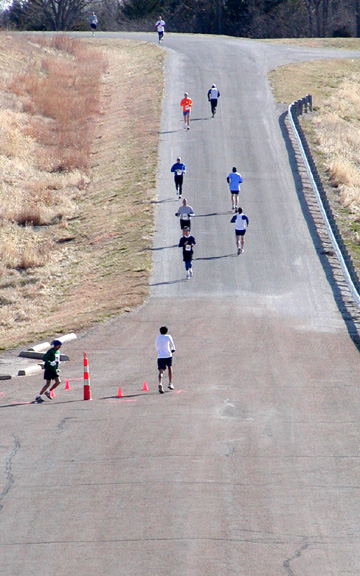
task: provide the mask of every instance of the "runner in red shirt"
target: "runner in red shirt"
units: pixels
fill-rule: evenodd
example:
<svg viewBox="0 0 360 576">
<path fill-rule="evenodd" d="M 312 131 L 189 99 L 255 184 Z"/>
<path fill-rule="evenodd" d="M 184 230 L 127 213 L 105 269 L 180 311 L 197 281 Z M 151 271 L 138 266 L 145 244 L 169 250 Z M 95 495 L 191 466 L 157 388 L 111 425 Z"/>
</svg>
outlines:
<svg viewBox="0 0 360 576">
<path fill-rule="evenodd" d="M 184 97 L 181 101 L 180 104 L 181 105 L 183 109 L 184 125 L 184 129 L 190 130 L 189 122 L 190 120 L 190 115 L 192 104 L 192 100 L 189 96 L 187 92 L 185 92 Z"/>
</svg>

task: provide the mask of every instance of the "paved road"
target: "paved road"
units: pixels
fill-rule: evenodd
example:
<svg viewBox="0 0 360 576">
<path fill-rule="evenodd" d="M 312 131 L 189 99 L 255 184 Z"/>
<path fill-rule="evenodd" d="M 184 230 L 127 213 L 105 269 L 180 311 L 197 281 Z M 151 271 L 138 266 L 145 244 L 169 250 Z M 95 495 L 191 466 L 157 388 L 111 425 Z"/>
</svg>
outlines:
<svg viewBox="0 0 360 576">
<path fill-rule="evenodd" d="M 268 46 L 263 43 L 224 38 L 166 35 L 166 85 L 160 148 L 159 187 L 151 296 L 140 310 L 96 328 L 70 346 L 73 360 L 63 377 L 82 377 L 82 350 L 88 351 L 93 402 L 82 402 L 82 382 L 71 381 L 71 391 L 60 390 L 52 403 L 41 406 L 25 404 L 34 394 L 34 382 L 25 390 L 23 382 L 1 383 L 0 500 L 0 574 L 10 576 L 56 575 L 247 576 L 297 576 L 359 574 L 359 418 L 357 385 L 360 373 L 359 355 L 349 336 L 314 245 L 298 199 L 279 120 L 282 110 L 275 105 L 265 76 L 269 68 L 287 62 L 330 55 L 326 52 Z M 179 224 L 173 215 L 178 205 L 169 168 L 179 154 L 187 165 L 184 191 L 197 215 L 192 224 L 197 241 L 194 278 L 186 283 L 179 248 Z M 241 201 L 250 220 L 245 253 L 237 258 L 225 177 L 235 164 L 245 176 Z M 176 340 L 175 392 L 157 394 L 154 343 L 160 324 L 167 324 Z M 179 101 L 185 89 L 194 100 L 190 132 L 183 131 Z M 220 87 L 221 95 L 217 117 L 211 120 L 205 93 L 213 81 Z M 142 391 L 144 379 L 151 390 Z M 125 397 L 116 398 L 120 386 Z"/>
</svg>

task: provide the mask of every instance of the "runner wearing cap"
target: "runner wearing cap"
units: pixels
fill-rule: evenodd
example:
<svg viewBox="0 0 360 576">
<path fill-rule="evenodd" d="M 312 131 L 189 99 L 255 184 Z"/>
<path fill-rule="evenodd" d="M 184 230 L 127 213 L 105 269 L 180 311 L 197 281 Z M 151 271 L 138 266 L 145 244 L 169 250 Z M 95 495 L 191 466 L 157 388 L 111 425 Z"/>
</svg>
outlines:
<svg viewBox="0 0 360 576">
<path fill-rule="evenodd" d="M 171 168 L 171 172 L 174 173 L 174 179 L 176 191 L 178 192 L 178 198 L 180 199 L 182 195 L 183 176 L 186 172 L 186 168 L 184 163 L 181 162 L 181 158 L 179 157 L 178 157 L 176 162 Z"/>
<path fill-rule="evenodd" d="M 215 115 L 218 101 L 219 96 L 220 98 L 220 93 L 215 84 L 212 84 L 211 88 L 209 90 L 207 95 L 208 97 L 208 101 L 210 102 L 211 106 L 212 118 Z"/>
</svg>

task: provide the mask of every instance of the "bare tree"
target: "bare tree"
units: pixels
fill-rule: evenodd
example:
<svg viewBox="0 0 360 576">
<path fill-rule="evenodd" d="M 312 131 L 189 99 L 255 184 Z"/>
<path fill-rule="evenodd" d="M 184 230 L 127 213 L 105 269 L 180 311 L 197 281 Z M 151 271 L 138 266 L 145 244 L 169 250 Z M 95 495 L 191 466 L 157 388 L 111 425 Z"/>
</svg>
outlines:
<svg viewBox="0 0 360 576">
<path fill-rule="evenodd" d="M 60 31 L 64 31 L 74 29 L 83 19 L 83 14 L 85 10 L 93 4 L 93 0 L 28 0 L 23 1 L 15 0 L 13 4 L 9 9 L 9 19 L 19 20 L 19 18 L 26 23 L 26 29 L 34 29 Z"/>
<path fill-rule="evenodd" d="M 310 36 L 325 37 L 328 33 L 328 21 L 329 7 L 331 0 L 304 0 L 309 19 Z"/>
</svg>

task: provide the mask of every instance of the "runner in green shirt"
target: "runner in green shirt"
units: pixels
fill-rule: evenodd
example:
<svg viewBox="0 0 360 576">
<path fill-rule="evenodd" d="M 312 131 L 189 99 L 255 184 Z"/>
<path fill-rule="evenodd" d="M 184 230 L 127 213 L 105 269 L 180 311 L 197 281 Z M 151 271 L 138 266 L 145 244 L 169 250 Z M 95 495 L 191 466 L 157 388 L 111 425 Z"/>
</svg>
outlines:
<svg viewBox="0 0 360 576">
<path fill-rule="evenodd" d="M 48 350 L 43 356 L 44 364 L 44 378 L 46 382 L 41 390 L 37 396 L 34 402 L 40 403 L 44 402 L 42 395 L 44 394 L 48 399 L 52 399 L 51 393 L 61 382 L 59 375 L 60 370 L 59 367 L 61 358 L 60 353 L 60 347 L 62 346 L 62 342 L 59 340 L 55 340 L 53 343 L 53 347 Z M 49 391 L 48 389 L 51 384 L 52 379 L 54 382 Z"/>
</svg>

